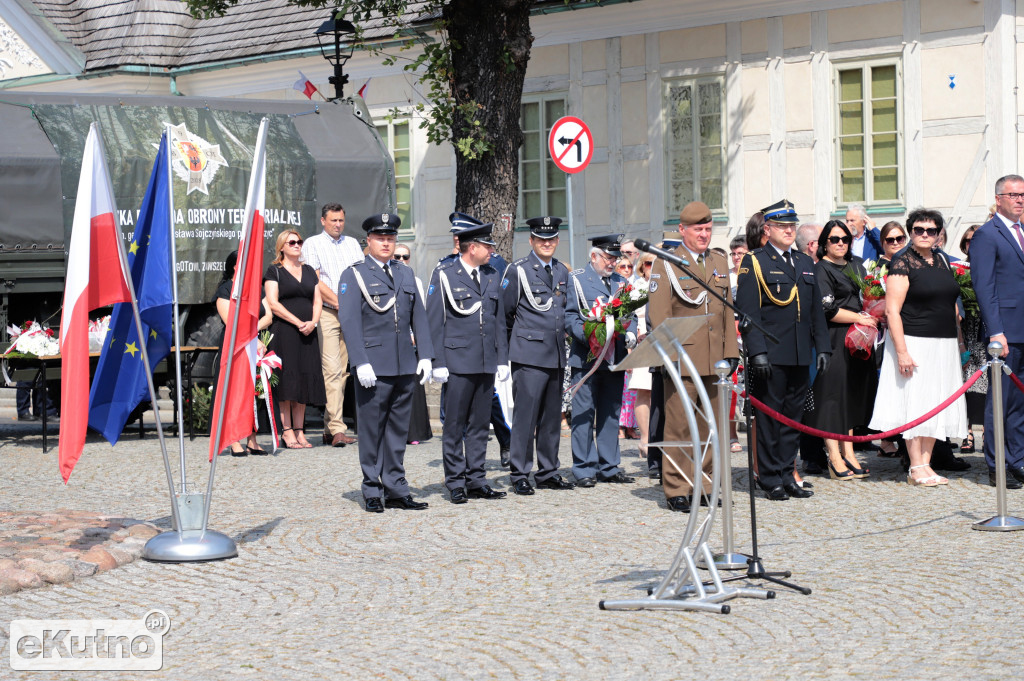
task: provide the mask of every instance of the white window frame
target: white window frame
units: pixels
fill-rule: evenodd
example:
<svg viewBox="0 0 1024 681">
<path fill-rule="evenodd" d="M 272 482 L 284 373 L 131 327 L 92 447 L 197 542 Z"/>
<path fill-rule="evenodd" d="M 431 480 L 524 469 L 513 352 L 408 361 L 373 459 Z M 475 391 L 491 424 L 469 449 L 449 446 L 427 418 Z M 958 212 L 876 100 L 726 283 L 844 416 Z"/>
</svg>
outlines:
<svg viewBox="0 0 1024 681">
<path fill-rule="evenodd" d="M 906 153 L 904 145 L 904 120 L 905 112 L 902 61 L 898 55 L 873 59 L 832 62 L 832 96 L 833 152 L 835 156 L 833 167 L 835 192 L 834 201 L 838 212 L 842 212 L 847 206 L 858 203 L 868 207 L 903 206 L 905 201 L 905 187 Z M 864 101 L 870 102 L 870 68 L 894 66 L 896 70 L 896 138 L 897 196 L 893 199 L 874 199 L 874 177 L 869 178 L 869 169 L 873 169 L 873 149 L 869 139 L 873 133 L 870 108 L 866 108 L 863 115 L 865 196 L 862 200 L 845 200 L 842 195 L 842 157 L 840 143 L 842 124 L 840 114 L 840 72 L 860 68 L 864 76 Z"/>
<path fill-rule="evenodd" d="M 684 206 L 673 206 L 672 158 L 669 101 L 669 91 L 671 87 L 686 84 L 690 85 L 695 93 L 699 84 L 711 82 L 718 83 L 720 94 L 720 143 L 722 161 L 721 178 L 722 203 L 719 207 L 711 206 L 713 216 L 725 217 L 728 213 L 728 171 L 727 116 L 726 87 L 725 75 L 720 73 L 711 73 L 682 77 L 667 78 L 663 80 L 662 87 L 664 158 L 664 173 L 666 224 L 677 221 L 677 217 Z M 700 184 L 700 132 L 699 123 L 695 119 L 695 124 L 691 126 L 693 138 L 694 160 L 694 200 L 702 200 Z"/>
<path fill-rule="evenodd" d="M 555 121 L 544 120 L 546 102 L 561 100 L 564 106 L 565 115 L 568 115 L 568 94 L 564 92 L 546 92 L 540 93 L 524 94 L 521 99 L 521 104 L 538 104 L 540 111 L 541 119 L 540 140 L 541 146 L 540 150 L 544 165 L 553 164 L 548 149 L 548 137 L 551 128 Z M 516 226 L 524 227 L 527 219 L 538 216 L 523 214 L 525 203 L 523 199 L 523 164 L 522 147 L 518 151 L 518 182 L 516 216 Z M 552 215 L 551 208 L 548 204 L 548 191 L 554 187 L 548 184 L 546 169 L 540 173 L 541 215 Z M 568 175 L 559 171 L 564 183 L 563 187 L 566 193 L 566 206 L 568 206 Z M 569 216 L 557 216 L 565 218 Z"/>
<path fill-rule="evenodd" d="M 395 188 L 396 211 L 402 218 L 402 223 L 397 235 L 399 239 L 412 238 L 414 234 L 414 218 L 415 202 L 414 181 L 416 173 L 414 158 L 414 130 L 412 117 L 381 118 L 374 120 L 375 128 L 386 128 L 386 135 L 381 135 L 388 154 L 391 156 L 395 170 L 394 184 Z M 407 150 L 409 161 L 409 176 L 399 176 L 395 159 L 395 125 L 407 125 L 409 145 Z M 403 217 L 398 202 L 398 186 L 400 177 L 408 177 L 409 185 L 409 199 L 406 211 L 407 217 Z"/>
</svg>

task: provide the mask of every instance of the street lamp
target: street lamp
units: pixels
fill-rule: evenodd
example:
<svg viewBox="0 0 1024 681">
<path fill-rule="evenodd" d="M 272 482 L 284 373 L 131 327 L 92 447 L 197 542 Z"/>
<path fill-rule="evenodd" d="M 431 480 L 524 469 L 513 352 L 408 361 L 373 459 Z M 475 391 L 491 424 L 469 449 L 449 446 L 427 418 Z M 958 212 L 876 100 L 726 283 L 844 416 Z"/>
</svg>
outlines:
<svg viewBox="0 0 1024 681">
<path fill-rule="evenodd" d="M 333 65 L 334 75 L 329 77 L 329 82 L 335 86 L 335 99 L 342 99 L 344 86 L 349 80 L 348 76 L 343 73 L 344 64 L 350 59 L 354 51 L 354 38 L 357 30 L 352 23 L 344 19 L 335 18 L 341 13 L 337 8 L 331 15 L 329 19 L 323 23 L 315 33 L 319 43 L 322 55 Z M 346 43 L 342 42 L 345 35 L 349 37 Z"/>
</svg>

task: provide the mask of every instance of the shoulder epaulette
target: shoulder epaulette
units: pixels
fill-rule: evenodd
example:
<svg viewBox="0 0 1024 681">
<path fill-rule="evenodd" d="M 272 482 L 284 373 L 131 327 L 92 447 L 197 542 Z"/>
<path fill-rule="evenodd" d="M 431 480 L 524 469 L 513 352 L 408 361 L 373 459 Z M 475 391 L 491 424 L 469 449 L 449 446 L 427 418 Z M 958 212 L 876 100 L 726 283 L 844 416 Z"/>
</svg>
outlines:
<svg viewBox="0 0 1024 681">
<path fill-rule="evenodd" d="M 585 271 L 585 268 L 579 268 L 570 272 L 570 275 L 575 276 L 577 276 L 581 274 Z"/>
<path fill-rule="evenodd" d="M 530 256 L 525 256 L 513 261 L 512 265 L 515 266 L 524 265 L 527 261 L 529 257 Z"/>
</svg>

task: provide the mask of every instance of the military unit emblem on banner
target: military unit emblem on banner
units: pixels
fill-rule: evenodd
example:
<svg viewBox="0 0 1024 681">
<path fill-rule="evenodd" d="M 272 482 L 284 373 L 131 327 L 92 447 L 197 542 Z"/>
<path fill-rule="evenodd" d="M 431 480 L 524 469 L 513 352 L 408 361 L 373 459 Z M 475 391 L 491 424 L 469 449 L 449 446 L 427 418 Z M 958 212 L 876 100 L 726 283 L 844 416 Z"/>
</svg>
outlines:
<svg viewBox="0 0 1024 681">
<path fill-rule="evenodd" d="M 172 167 L 176 176 L 187 183 L 187 194 L 197 191 L 209 195 L 208 186 L 221 166 L 229 166 L 220 150 L 220 144 L 212 145 L 204 139 L 188 131 L 183 123 L 171 128 L 171 139 Z"/>
</svg>

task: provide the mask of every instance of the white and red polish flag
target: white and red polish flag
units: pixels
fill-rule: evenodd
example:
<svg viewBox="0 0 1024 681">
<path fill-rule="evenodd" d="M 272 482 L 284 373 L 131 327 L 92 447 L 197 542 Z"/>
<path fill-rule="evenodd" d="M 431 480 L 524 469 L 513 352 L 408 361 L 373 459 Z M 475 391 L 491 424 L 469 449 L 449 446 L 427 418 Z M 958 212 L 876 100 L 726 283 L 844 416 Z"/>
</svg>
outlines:
<svg viewBox="0 0 1024 681">
<path fill-rule="evenodd" d="M 127 282 L 120 228 L 116 220 L 116 208 L 98 125 L 95 121 L 91 126 L 84 150 L 69 247 L 60 336 L 62 396 L 58 454 L 60 472 L 66 484 L 83 450 L 88 422 L 89 380 L 88 315 L 90 310 L 132 300 Z"/>
<path fill-rule="evenodd" d="M 247 438 L 253 431 L 255 420 L 253 405 L 256 378 L 258 325 L 262 292 L 265 200 L 267 119 L 263 119 L 259 128 L 243 221 L 244 228 L 234 277 L 217 384 L 218 388 L 211 421 L 210 460 L 232 442 Z"/>
<path fill-rule="evenodd" d="M 300 70 L 299 73 L 299 78 L 293 85 L 293 89 L 303 93 L 307 98 L 311 99 L 314 93 L 318 92 L 317 88 L 314 85 Z"/>
</svg>

